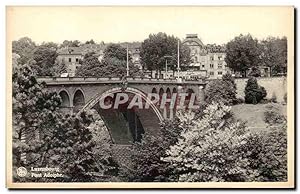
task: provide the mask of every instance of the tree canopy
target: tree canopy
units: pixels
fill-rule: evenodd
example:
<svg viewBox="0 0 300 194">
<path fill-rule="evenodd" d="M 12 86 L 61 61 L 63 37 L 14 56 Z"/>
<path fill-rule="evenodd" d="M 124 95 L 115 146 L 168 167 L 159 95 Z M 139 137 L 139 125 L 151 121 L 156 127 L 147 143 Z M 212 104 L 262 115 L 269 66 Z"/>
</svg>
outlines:
<svg viewBox="0 0 300 194">
<path fill-rule="evenodd" d="M 33 58 L 33 54 L 37 46 L 31 39 L 27 37 L 23 37 L 16 41 L 13 41 L 12 44 L 12 52 L 17 54 L 21 57 L 18 60 L 19 63 L 22 64 L 27 64 Z"/>
<path fill-rule="evenodd" d="M 106 47 L 104 51 L 104 55 L 103 59 L 105 60 L 109 58 L 115 58 L 122 61 L 126 61 L 127 59 L 127 49 L 123 47 L 119 44 L 112 44 L 114 43 L 110 44 Z M 131 60 L 131 56 L 129 54 L 129 59 L 127 60 Z"/>
<path fill-rule="evenodd" d="M 248 69 L 259 65 L 260 61 L 260 54 L 257 39 L 253 38 L 250 34 L 246 35 L 241 35 L 234 38 L 234 39 L 227 43 L 226 48 L 226 53 L 225 62 L 227 63 L 228 67 L 235 71 L 239 72 L 243 75 L 241 76 L 246 76 L 246 72 Z"/>
<path fill-rule="evenodd" d="M 53 68 L 56 62 L 56 59 L 58 55 L 57 50 L 57 44 L 53 43 L 49 42 L 51 43 L 44 43 L 36 48 L 36 49 L 33 54 L 33 58 L 34 62 L 32 65 L 33 69 L 36 73 L 37 76 L 53 76 L 54 74 L 54 70 Z"/>
<path fill-rule="evenodd" d="M 86 54 L 83 60 L 82 64 L 78 69 L 76 73 L 77 76 L 106 77 L 122 77 L 126 75 L 126 60 L 123 60 L 119 59 L 121 55 L 122 51 L 120 52 L 116 52 L 116 55 L 112 54 L 113 52 L 108 51 L 109 54 L 104 57 L 103 60 L 99 61 L 98 58 L 95 53 L 90 53 Z M 138 76 L 142 75 L 138 68 L 130 61 L 129 64 L 130 75 L 133 76 Z"/>
<path fill-rule="evenodd" d="M 281 38 L 269 37 L 266 39 L 262 40 L 259 46 L 260 51 L 261 55 L 261 65 L 264 65 L 270 67 L 270 71 L 271 75 L 275 75 L 279 73 L 286 73 L 287 69 L 286 70 L 287 64 L 287 38 L 285 37 Z"/>
<path fill-rule="evenodd" d="M 149 70 L 158 70 L 158 71 L 162 70 L 165 66 L 166 56 L 171 56 L 171 58 L 169 62 L 171 70 L 172 69 L 176 69 L 177 59 L 177 50 L 178 42 L 179 40 L 180 48 L 180 66 L 189 64 L 190 60 L 190 53 L 189 49 L 185 46 L 181 44 L 179 39 L 173 36 L 170 36 L 165 33 L 159 32 L 161 33 L 155 34 L 150 34 L 148 38 L 144 40 L 141 46 L 141 51 L 140 53 L 141 61 L 144 67 L 145 67 Z"/>
<path fill-rule="evenodd" d="M 81 43 L 79 43 L 81 42 L 77 40 L 71 41 L 73 40 L 64 40 L 62 44 L 61 43 L 60 48 L 69 47 L 79 47 Z"/>
</svg>

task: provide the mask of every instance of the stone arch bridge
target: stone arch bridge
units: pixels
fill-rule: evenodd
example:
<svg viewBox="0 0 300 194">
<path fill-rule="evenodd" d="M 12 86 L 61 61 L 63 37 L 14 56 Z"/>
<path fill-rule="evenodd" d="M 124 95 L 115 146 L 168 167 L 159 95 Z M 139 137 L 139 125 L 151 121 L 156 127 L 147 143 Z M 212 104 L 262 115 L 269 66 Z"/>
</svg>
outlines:
<svg viewBox="0 0 300 194">
<path fill-rule="evenodd" d="M 130 110 L 121 110 L 117 112 L 110 110 L 102 110 L 99 105 L 99 101 L 104 94 L 109 92 L 114 93 L 125 92 L 131 95 L 137 94 L 143 96 L 149 93 L 155 93 L 159 94 L 164 93 L 170 94 L 177 93 L 195 93 L 197 103 L 201 103 L 204 99 L 204 88 L 206 84 L 205 80 L 195 81 L 181 81 L 166 79 L 134 78 L 127 78 L 125 81 L 120 78 L 70 77 L 41 77 L 36 80 L 46 83 L 46 87 L 49 91 L 56 92 L 62 97 L 61 111 L 72 113 L 87 109 L 95 109 L 103 119 L 111 134 L 113 141 L 120 144 L 125 144 L 129 141 L 135 141 L 141 139 L 141 135 L 146 131 L 157 134 L 159 127 L 159 123 L 164 119 L 173 119 L 175 111 L 172 109 L 162 108 L 152 105 L 150 109 L 134 111 Z M 120 131 L 119 128 L 126 128 L 129 130 Z"/>
</svg>

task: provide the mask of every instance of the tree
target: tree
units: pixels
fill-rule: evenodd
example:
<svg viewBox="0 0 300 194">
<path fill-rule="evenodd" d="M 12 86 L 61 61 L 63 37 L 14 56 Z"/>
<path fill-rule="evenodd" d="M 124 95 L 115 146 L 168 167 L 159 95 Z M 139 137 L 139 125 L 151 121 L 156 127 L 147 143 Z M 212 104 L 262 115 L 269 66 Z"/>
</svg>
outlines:
<svg viewBox="0 0 300 194">
<path fill-rule="evenodd" d="M 77 69 L 76 74 L 76 76 L 97 76 L 101 77 L 101 76 L 103 72 L 103 65 L 98 59 L 95 55 L 95 53 L 87 53 L 84 57 L 82 61 L 82 62 L 81 66 Z"/>
<path fill-rule="evenodd" d="M 100 63 L 95 53 L 87 53 L 84 58 L 82 62 L 82 64 L 78 69 L 76 73 L 77 76 L 85 76 L 108 77 L 122 77 L 126 76 L 127 56 L 127 52 L 126 48 L 122 48 L 120 44 L 109 44 L 104 51 L 104 56 Z M 141 76 L 143 75 L 141 71 L 135 66 L 134 65 L 131 60 L 131 58 L 129 55 L 129 66 L 130 76 Z"/>
<path fill-rule="evenodd" d="M 227 43 L 226 48 L 226 53 L 225 62 L 227 63 L 228 67 L 235 71 L 240 72 L 244 78 L 245 76 L 246 78 L 246 71 L 251 68 L 259 65 L 260 59 L 259 61 L 260 52 L 259 54 L 258 41 L 252 37 L 250 34 L 246 35 L 245 36 L 241 34 L 240 36 L 234 38 L 234 39 Z"/>
<path fill-rule="evenodd" d="M 247 103 L 256 104 L 260 102 L 261 100 L 267 96 L 267 93 L 264 87 L 258 85 L 256 78 L 253 77 L 248 79 L 245 89 L 245 102 Z"/>
<path fill-rule="evenodd" d="M 120 176 L 124 178 L 124 181 L 135 182 L 153 182 L 158 181 L 162 182 L 176 180 L 176 177 L 174 177 L 174 169 L 167 163 L 160 159 L 165 156 L 166 151 L 170 146 L 175 144 L 179 135 L 182 130 L 181 126 L 178 119 L 171 121 L 165 120 L 161 125 L 160 133 L 155 136 L 148 133 L 144 134 L 141 142 L 134 143 L 131 149 L 132 157 L 131 155 L 132 162 L 132 166 L 128 167 L 122 167 L 121 171 Z"/>
<path fill-rule="evenodd" d="M 85 112 L 81 112 L 79 116 L 71 115 L 67 115 L 58 122 L 56 122 L 56 126 L 51 134 L 47 139 L 51 139 L 52 140 L 46 143 L 48 144 L 44 158 L 44 165 L 57 166 L 60 168 L 62 174 L 65 176 L 55 181 L 65 181 L 78 182 L 89 181 L 93 180 L 93 175 L 91 174 L 97 166 L 96 165 L 96 161 L 93 155 L 92 151 L 95 146 L 91 130 L 89 126 L 93 121 L 92 116 Z"/>
<path fill-rule="evenodd" d="M 285 125 L 279 126 L 275 126 L 271 129 L 256 133 L 248 131 L 243 124 L 238 121 L 233 117 L 229 107 L 225 106 L 221 103 L 211 103 L 204 111 L 204 115 L 198 119 L 191 113 L 188 119 L 179 117 L 181 123 L 188 123 L 180 135 L 176 144 L 171 146 L 166 153 L 167 156 L 161 159 L 175 168 L 178 178 L 175 182 L 179 181 L 188 182 L 232 182 L 267 181 L 287 181 L 287 160 L 286 156 L 287 152 L 286 129 Z"/>
<path fill-rule="evenodd" d="M 190 61 L 190 52 L 188 48 L 180 43 L 179 39 L 174 37 L 175 36 L 170 36 L 165 33 L 159 32 L 161 33 L 155 34 L 150 34 L 148 38 L 144 40 L 141 46 L 141 48 L 140 55 L 143 66 L 152 71 L 155 70 L 158 72 L 164 69 L 166 61 L 167 60 L 169 60 L 170 68 L 174 70 L 175 68 L 176 70 L 177 60 L 177 50 L 178 42 L 179 40 L 180 48 L 180 64 L 183 68 L 185 66 L 183 65 L 188 65 Z M 166 59 L 166 56 L 171 56 L 171 59 Z"/>
<path fill-rule="evenodd" d="M 95 44 L 94 40 L 92 38 L 90 41 L 86 41 L 85 45 L 86 44 Z"/>
<path fill-rule="evenodd" d="M 16 41 L 13 41 L 12 44 L 12 52 L 17 54 L 21 57 L 18 60 L 19 64 L 27 64 L 33 58 L 33 54 L 36 48 L 36 45 L 31 39 L 27 37 L 23 37 Z"/>
<path fill-rule="evenodd" d="M 259 45 L 260 50 L 261 54 L 261 64 L 270 68 L 270 76 L 277 75 L 275 74 L 282 73 L 286 73 L 287 71 L 287 39 L 286 37 L 280 38 L 269 37 L 266 39 L 261 41 Z"/>
<path fill-rule="evenodd" d="M 55 62 L 56 64 L 56 59 L 58 55 L 57 50 L 57 45 L 54 43 L 50 43 L 44 43 L 36 48 L 35 52 L 33 54 L 33 60 L 35 61 L 32 66 L 33 70 L 35 71 L 37 76 L 53 76 L 54 74 L 53 69 Z"/>
<path fill-rule="evenodd" d="M 237 99 L 236 97 L 237 91 L 236 85 L 232 76 L 230 75 L 232 74 L 225 74 L 222 78 L 222 79 L 213 80 L 208 83 L 205 89 L 205 99 L 206 103 L 210 104 L 211 103 L 214 101 L 217 101 L 222 102 L 226 105 L 231 105 L 235 103 Z"/>
<path fill-rule="evenodd" d="M 108 133 L 101 133 L 103 125 L 100 125 L 99 118 L 94 118 L 95 112 L 83 112 L 78 115 L 64 115 L 58 111 L 62 99 L 55 93 L 46 91 L 44 83 L 38 83 L 29 65 L 16 65 L 13 74 L 13 165 L 15 169 L 21 166 L 29 168 L 33 165 L 38 167 L 49 166 L 54 166 L 59 167 L 60 173 L 64 174 L 64 177 L 53 179 L 42 178 L 38 180 L 28 176 L 21 179 L 18 175 L 13 176 L 15 181 L 48 181 L 93 181 L 98 180 L 97 177 L 105 175 L 107 176 L 110 171 L 115 168 L 111 158 L 111 153 L 105 144 L 109 143 L 107 138 L 109 137 Z"/>
<path fill-rule="evenodd" d="M 103 60 L 112 59 L 110 58 L 115 58 L 121 61 L 126 61 L 127 59 L 127 52 L 126 48 L 124 48 L 119 44 L 110 44 L 105 48 L 104 53 L 104 55 Z M 130 61 L 131 59 L 130 53 L 129 56 L 128 60 Z"/>
<path fill-rule="evenodd" d="M 79 42 L 81 41 L 76 40 L 72 41 L 66 40 L 64 40 L 62 44 L 61 43 L 60 48 L 69 47 L 79 47 L 81 43 Z"/>
<path fill-rule="evenodd" d="M 42 83 L 38 83 L 29 65 L 22 65 L 14 68 L 13 77 L 13 162 L 16 166 L 38 164 L 36 163 L 41 155 L 38 151 L 41 149 L 43 142 L 42 134 L 47 134 L 54 127 L 57 117 L 57 111 L 61 101 L 59 96 L 55 93 L 48 92 L 44 90 L 44 86 Z M 22 160 L 21 154 L 25 155 Z"/>
</svg>

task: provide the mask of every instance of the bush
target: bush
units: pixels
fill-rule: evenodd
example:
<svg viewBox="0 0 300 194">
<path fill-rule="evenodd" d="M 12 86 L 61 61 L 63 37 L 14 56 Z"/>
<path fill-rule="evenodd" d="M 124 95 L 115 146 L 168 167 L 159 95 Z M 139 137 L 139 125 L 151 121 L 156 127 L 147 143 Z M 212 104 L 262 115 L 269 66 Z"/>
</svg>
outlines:
<svg viewBox="0 0 300 194">
<path fill-rule="evenodd" d="M 234 119 L 230 111 L 230 107 L 223 104 L 213 103 L 204 110 L 204 114 L 202 118 L 194 119 L 193 117 L 188 119 L 189 123 L 179 136 L 178 142 L 167 150 L 167 157 L 163 157 L 162 160 L 169 163 L 170 166 L 174 166 L 178 179 L 175 181 L 202 182 L 206 182 L 211 181 L 215 182 L 224 181 L 228 182 L 233 181 L 286 181 L 287 170 L 286 161 L 286 139 L 285 126 L 281 126 L 276 129 L 268 130 L 271 132 L 257 133 L 250 133 L 244 126 Z"/>
<path fill-rule="evenodd" d="M 214 101 L 222 102 L 227 105 L 233 105 L 236 100 L 236 93 L 237 95 L 236 89 L 236 85 L 234 81 L 234 80 L 230 74 L 225 74 L 221 80 L 216 80 L 210 81 L 207 85 L 205 89 L 205 101 L 209 104 Z"/>
<path fill-rule="evenodd" d="M 264 116 L 265 118 L 264 119 L 267 124 L 272 125 L 276 125 L 284 123 L 286 119 L 280 112 L 281 112 L 277 107 L 273 106 L 268 106 L 266 111 L 264 112 Z"/>
<path fill-rule="evenodd" d="M 179 121 L 180 120 L 176 119 L 172 121 L 165 120 L 161 127 L 161 133 L 154 136 L 148 133 L 145 133 L 141 142 L 134 143 L 131 150 L 132 156 L 132 164 L 130 167 L 126 168 L 122 165 L 119 175 L 123 181 L 137 182 L 148 182 L 163 181 L 161 182 L 169 181 L 173 181 L 173 171 L 172 167 L 165 162 L 161 160 L 161 157 L 165 156 L 165 153 L 169 146 L 175 144 L 181 130 L 179 126 Z"/>
<path fill-rule="evenodd" d="M 253 78 L 248 79 L 247 84 L 245 88 L 245 102 L 251 104 L 256 104 L 258 103 L 267 96 L 267 93 L 264 87 L 258 85 L 256 78 L 255 78 L 251 77 Z"/>
</svg>

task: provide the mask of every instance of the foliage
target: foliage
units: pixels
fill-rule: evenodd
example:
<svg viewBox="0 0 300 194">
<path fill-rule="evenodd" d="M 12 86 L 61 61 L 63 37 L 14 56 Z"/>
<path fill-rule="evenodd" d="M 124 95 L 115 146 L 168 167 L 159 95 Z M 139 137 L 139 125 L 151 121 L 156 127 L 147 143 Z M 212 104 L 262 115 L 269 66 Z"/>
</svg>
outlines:
<svg viewBox="0 0 300 194">
<path fill-rule="evenodd" d="M 230 112 L 230 107 L 216 103 L 212 103 L 204 110 L 204 114 L 202 118 L 194 119 L 193 115 L 188 119 L 190 124 L 181 132 L 178 142 L 167 150 L 167 156 L 161 159 L 166 162 L 175 169 L 178 176 L 178 181 L 197 182 L 205 182 L 212 181 L 216 182 L 245 181 L 286 181 L 286 134 L 282 132 L 287 128 L 280 127 L 269 132 L 255 134 L 250 132 L 241 124 L 235 120 Z"/>
<path fill-rule="evenodd" d="M 34 76 L 33 72 L 28 65 L 19 65 L 14 68 L 12 79 L 13 79 L 13 155 L 13 165 L 18 166 L 25 165 L 38 164 L 40 154 L 35 154 L 41 147 L 43 143 L 43 139 L 40 138 L 41 134 L 45 134 L 54 127 L 57 117 L 57 110 L 61 101 L 59 97 L 55 93 L 51 93 L 44 90 L 44 86 L 42 83 L 38 83 Z M 23 152 L 23 158 L 21 155 Z"/>
<path fill-rule="evenodd" d="M 225 74 L 221 80 L 219 79 L 211 81 L 208 83 L 205 89 L 205 99 L 206 103 L 210 103 L 214 101 L 221 101 L 225 104 L 227 105 L 231 105 L 236 102 L 236 93 L 237 95 L 236 89 L 236 85 L 233 78 L 230 74 Z"/>
<path fill-rule="evenodd" d="M 82 65 L 78 68 L 77 73 L 76 71 L 77 76 L 85 76 L 106 77 L 122 77 L 126 75 L 126 61 L 122 60 L 120 60 L 114 57 L 112 58 L 106 58 L 104 59 L 100 62 L 96 56 L 95 57 L 93 53 L 90 53 L 86 54 L 82 62 Z M 130 72 L 130 76 L 133 76 L 142 75 L 138 67 L 135 67 L 130 61 L 129 66 Z"/>
<path fill-rule="evenodd" d="M 69 47 L 79 47 L 81 43 L 79 42 L 81 41 L 76 40 L 72 41 L 66 40 L 64 40 L 62 44 L 61 43 L 60 48 Z"/>
<path fill-rule="evenodd" d="M 58 55 L 57 50 L 57 45 L 54 43 L 50 43 L 44 43 L 36 48 L 36 49 L 33 54 L 33 58 L 34 62 L 32 65 L 32 67 L 35 72 L 37 76 L 52 76 L 54 75 L 54 71 L 53 68 L 56 62 L 56 59 Z"/>
<path fill-rule="evenodd" d="M 245 101 L 246 103 L 255 104 L 259 103 L 259 102 L 267 96 L 267 93 L 264 87 L 258 85 L 256 78 L 253 77 L 248 79 L 245 89 Z"/>
<path fill-rule="evenodd" d="M 29 38 L 27 37 L 23 37 L 16 41 L 13 41 L 12 44 L 12 52 L 17 54 L 21 57 L 18 59 L 18 63 L 23 64 L 28 64 L 33 58 L 33 54 L 36 48 L 36 44 Z"/>
<path fill-rule="evenodd" d="M 287 69 L 287 39 L 286 37 L 278 38 L 273 37 L 269 37 L 266 39 L 261 41 L 259 45 L 259 47 L 261 54 L 260 59 L 261 57 L 261 65 L 265 66 L 270 67 L 270 74 L 271 76 L 275 75 L 279 73 L 286 73 Z"/>
<path fill-rule="evenodd" d="M 90 41 L 86 41 L 85 44 L 96 44 L 94 40 L 92 38 Z"/>
<path fill-rule="evenodd" d="M 161 182 L 174 180 L 173 169 L 165 162 L 161 160 L 161 157 L 165 156 L 165 152 L 169 146 L 174 144 L 177 140 L 177 138 L 181 130 L 181 127 L 179 127 L 178 119 L 174 121 L 165 120 L 161 127 L 161 134 L 153 135 L 148 133 L 144 134 L 143 138 L 141 142 L 136 142 L 133 146 L 131 151 L 132 153 L 132 166 L 128 168 L 121 169 L 120 175 L 125 181 L 142 182 L 148 182 L 161 181 Z"/>
<path fill-rule="evenodd" d="M 247 76 L 254 77 L 258 77 L 262 76 L 259 68 L 257 67 L 252 67 L 250 70 L 250 71 Z"/>
<path fill-rule="evenodd" d="M 241 34 L 241 35 L 234 38 L 234 39 L 227 43 L 226 48 L 226 56 L 225 61 L 227 64 L 229 68 L 233 69 L 233 70 L 241 73 L 245 78 L 246 74 L 246 71 L 250 68 L 255 67 L 253 66 L 258 66 L 259 62 L 259 56 L 258 41 L 251 36 L 250 34 L 246 35 L 245 36 Z"/>
<path fill-rule="evenodd" d="M 47 92 L 44 88 L 44 84 L 38 83 L 29 65 L 18 65 L 14 67 L 13 78 L 13 166 L 18 167 L 23 166 L 29 168 L 33 165 L 37 167 L 60 167 L 60 172 L 66 177 L 54 179 L 49 178 L 35 179 L 32 177 L 19 178 L 18 176 L 13 177 L 15 181 L 91 181 L 103 180 L 103 176 L 108 176 L 114 173 L 115 168 L 115 164 L 112 159 L 108 146 L 110 140 L 106 129 L 99 119 L 95 117 L 95 113 L 83 112 L 78 115 L 63 115 L 58 111 L 61 101 L 60 97 L 55 93 Z"/>
<path fill-rule="evenodd" d="M 123 47 L 119 44 L 110 44 L 105 48 L 104 52 L 104 56 L 103 59 L 105 60 L 113 58 L 115 58 L 121 61 L 126 61 L 127 59 L 127 49 Z M 131 58 L 131 57 L 129 53 L 128 54 L 128 59 L 130 62 Z"/>
<path fill-rule="evenodd" d="M 67 65 L 64 63 L 60 63 L 57 61 L 56 61 L 53 67 L 53 76 L 58 77 L 60 77 L 61 74 L 66 73 L 67 73 Z"/>
<path fill-rule="evenodd" d="M 180 43 L 179 39 L 173 36 L 170 36 L 164 33 L 161 32 L 157 34 L 150 34 L 148 38 L 144 40 L 141 46 L 141 50 L 140 54 L 141 58 L 141 61 L 144 67 L 145 67 L 149 70 L 161 70 L 165 67 L 165 63 L 166 59 L 165 56 L 169 56 L 173 57 L 168 61 L 169 64 L 173 64 L 169 67 L 174 70 L 176 69 L 177 61 L 177 48 L 178 42 L 179 40 L 180 48 L 180 64 L 184 69 L 184 66 L 189 64 L 190 62 L 190 50 L 185 46 Z"/>
<path fill-rule="evenodd" d="M 279 112 L 281 112 L 279 108 L 273 105 L 274 106 L 270 105 L 266 108 L 268 109 L 264 112 L 264 119 L 267 124 L 272 125 L 276 125 L 284 123 L 285 119 L 286 120 L 285 116 L 284 116 Z"/>
</svg>

